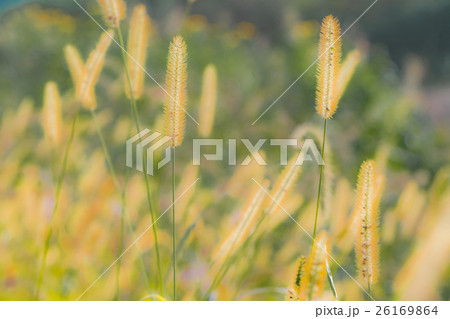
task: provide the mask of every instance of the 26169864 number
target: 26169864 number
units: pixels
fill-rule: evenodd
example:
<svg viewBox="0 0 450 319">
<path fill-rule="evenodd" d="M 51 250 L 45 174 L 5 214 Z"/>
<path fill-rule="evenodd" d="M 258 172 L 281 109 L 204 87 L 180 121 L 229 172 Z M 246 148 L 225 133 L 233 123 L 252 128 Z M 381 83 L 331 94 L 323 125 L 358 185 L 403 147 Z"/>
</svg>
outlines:
<svg viewBox="0 0 450 319">
<path fill-rule="evenodd" d="M 395 306 L 386 306 L 382 307 L 380 306 L 376 306 L 377 310 L 375 315 L 386 315 L 384 316 L 393 315 L 426 315 L 424 316 L 433 315 L 437 315 L 438 311 L 437 306 L 431 307 L 433 306 L 399 306 L 401 307 Z"/>
</svg>

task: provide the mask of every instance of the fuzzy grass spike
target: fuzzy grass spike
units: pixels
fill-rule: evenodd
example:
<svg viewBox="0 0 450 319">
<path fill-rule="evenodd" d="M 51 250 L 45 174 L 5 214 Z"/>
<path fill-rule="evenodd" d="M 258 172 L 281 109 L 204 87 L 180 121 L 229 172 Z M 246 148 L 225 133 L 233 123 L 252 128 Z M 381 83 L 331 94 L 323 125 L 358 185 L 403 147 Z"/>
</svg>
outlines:
<svg viewBox="0 0 450 319">
<path fill-rule="evenodd" d="M 322 21 L 319 45 L 318 79 L 316 98 L 316 109 L 318 113 L 322 118 L 327 119 L 331 118 L 337 109 L 338 98 L 337 85 L 341 56 L 340 26 L 338 20 L 331 15 L 328 16 Z"/>
<path fill-rule="evenodd" d="M 145 5 L 138 5 L 134 10 L 131 20 L 128 38 L 128 68 L 130 75 L 130 79 L 135 99 L 139 99 L 142 95 L 144 80 L 144 70 L 142 69 L 145 65 L 147 54 L 147 48 L 150 31 L 150 20 Z M 125 85 L 127 97 L 130 98 L 129 86 Z"/>
</svg>

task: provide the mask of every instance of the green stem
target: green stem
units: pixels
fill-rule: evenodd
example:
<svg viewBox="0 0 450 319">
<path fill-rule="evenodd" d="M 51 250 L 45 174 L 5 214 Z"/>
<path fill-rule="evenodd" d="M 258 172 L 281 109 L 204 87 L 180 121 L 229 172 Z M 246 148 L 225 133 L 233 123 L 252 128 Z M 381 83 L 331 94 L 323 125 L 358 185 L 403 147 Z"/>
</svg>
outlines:
<svg viewBox="0 0 450 319">
<path fill-rule="evenodd" d="M 318 193 L 316 207 L 315 218 L 312 242 L 311 251 L 311 253 L 314 246 L 316 234 L 317 226 L 318 215 L 320 204 L 320 198 L 321 194 L 322 182 L 323 171 L 324 165 L 320 165 L 320 173 L 319 178 Z M 328 120 L 324 119 L 323 132 L 323 136 L 321 153 L 321 157 L 323 160 L 324 156 L 325 145 L 326 135 L 327 121 Z"/>
<path fill-rule="evenodd" d="M 123 251 L 124 243 L 124 214 L 125 216 L 123 209 L 124 206 L 122 206 L 121 216 L 120 223 L 120 234 L 118 254 L 119 261 L 116 270 L 116 289 L 115 298 L 114 298 L 117 302 L 120 298 L 120 280 L 121 262 L 120 257 Z M 125 171 L 125 175 L 124 186 L 122 196 L 124 202 L 126 203 L 126 193 L 128 182 L 128 170 Z M 132 114 L 130 111 L 130 116 L 127 136 L 128 138 L 131 134 L 132 128 L 131 121 L 132 123 Z M 145 266 L 144 271 L 146 274 L 145 270 Z M 131 226 L 131 222 L 130 225 L 128 226 Z"/>
<path fill-rule="evenodd" d="M 121 212 L 120 227 L 120 234 L 119 241 L 118 258 L 119 258 L 123 251 L 124 241 L 124 213 L 123 208 Z M 121 259 L 120 258 L 117 263 L 116 274 L 116 289 L 115 298 L 114 298 L 117 302 L 120 298 L 120 284 L 119 286 L 120 280 L 121 263 Z M 124 187 L 124 193 L 126 188 L 127 187 Z"/>
<path fill-rule="evenodd" d="M 155 243 L 155 249 L 157 261 L 158 274 L 159 278 L 159 284 L 160 292 L 161 296 L 164 296 L 164 288 L 163 284 L 161 263 L 157 233 L 157 227 L 155 223 L 155 218 L 148 177 L 148 175 L 144 173 L 144 178 L 145 180 L 147 197 L 149 208 L 153 226 L 152 227 L 153 234 Z M 118 32 L 119 42 L 122 48 L 121 50 L 124 67 L 129 88 L 132 111 L 136 127 L 137 132 L 141 132 L 137 111 L 136 102 L 133 90 L 129 71 L 127 61 L 126 55 L 124 51 L 124 45 L 123 36 L 119 25 Z M 139 142 L 141 142 L 143 138 L 139 138 Z"/>
<path fill-rule="evenodd" d="M 91 110 L 91 112 L 98 135 L 101 142 L 102 148 L 106 158 L 108 165 L 109 170 L 114 182 L 116 187 L 121 194 L 120 198 L 121 202 L 122 210 L 122 214 L 121 218 L 122 220 L 125 215 L 127 218 L 127 223 L 130 231 L 133 235 L 134 239 L 136 239 L 132 225 L 128 215 L 125 194 L 125 188 L 122 190 L 118 181 L 117 175 L 113 166 L 112 161 L 101 130 L 95 111 Z M 138 247 L 136 246 L 140 260 L 141 265 L 143 273 L 145 277 L 148 288 L 150 289 L 149 283 L 149 279 L 147 274 L 145 264 L 142 258 L 142 254 Z M 120 258 L 118 264 L 119 269 L 118 271 L 120 275 Z M 122 249 L 119 249 L 120 256 L 122 253 Z M 118 298 L 117 293 L 115 298 Z M 121 224 L 123 221 L 121 220 Z"/>
<path fill-rule="evenodd" d="M 176 232 L 175 234 L 176 229 L 175 224 L 176 226 L 175 213 L 175 160 L 175 147 L 173 147 L 172 172 L 172 230 L 173 252 L 173 299 L 175 302 L 176 298 Z"/>
<path fill-rule="evenodd" d="M 52 234 L 53 230 L 53 220 L 58 208 L 59 199 L 66 170 L 68 158 L 73 141 L 75 135 L 76 129 L 76 125 L 79 117 L 80 109 L 78 109 L 76 114 L 73 120 L 72 125 L 70 136 L 64 153 L 63 161 L 56 187 L 55 196 L 55 202 L 52 213 L 49 223 L 49 226 L 45 241 L 43 255 L 42 259 L 39 273 L 37 283 L 35 294 L 35 299 L 38 299 L 41 285 L 46 266 L 46 260 Z"/>
</svg>

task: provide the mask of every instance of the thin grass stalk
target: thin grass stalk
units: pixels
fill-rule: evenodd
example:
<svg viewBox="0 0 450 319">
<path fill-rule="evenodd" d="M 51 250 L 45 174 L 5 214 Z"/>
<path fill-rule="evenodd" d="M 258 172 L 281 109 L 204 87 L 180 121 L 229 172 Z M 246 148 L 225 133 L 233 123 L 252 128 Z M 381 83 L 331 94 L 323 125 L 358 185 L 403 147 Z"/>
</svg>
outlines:
<svg viewBox="0 0 450 319">
<path fill-rule="evenodd" d="M 124 245 L 124 216 L 123 205 L 122 208 L 120 222 L 120 228 L 119 232 L 120 232 L 119 238 L 119 242 L 118 257 L 122 254 Z M 120 279 L 121 263 L 121 259 L 119 259 L 117 263 L 116 272 L 116 290 L 114 300 L 117 301 L 120 299 Z M 126 187 L 124 184 L 123 195 L 121 196 L 125 197 Z"/>
<path fill-rule="evenodd" d="M 167 63 L 166 80 L 166 85 L 168 93 L 164 107 L 166 127 L 166 135 L 171 137 L 173 151 L 172 168 L 172 210 L 173 220 L 172 224 L 173 258 L 173 296 L 176 301 L 176 230 L 175 207 L 175 148 L 181 145 L 184 137 L 185 127 L 185 119 L 186 95 L 187 71 L 187 52 L 185 42 L 181 36 L 175 36 L 170 45 Z"/>
<path fill-rule="evenodd" d="M 120 257 L 123 251 L 124 245 L 124 213 L 122 210 L 121 214 L 120 225 L 120 236 L 119 240 L 118 259 Z M 120 298 L 120 276 L 121 264 L 121 260 L 119 259 L 116 270 L 116 290 L 115 299 L 117 302 Z M 126 204 L 126 192 L 128 184 L 128 174 L 129 170 L 126 170 L 125 175 L 124 182 L 124 186 L 122 196 Z M 130 116 L 127 136 L 131 136 L 132 126 L 132 110 L 130 110 Z M 144 271 L 146 275 L 146 273 L 144 266 Z M 129 225 L 131 228 L 131 223 Z M 134 234 L 134 231 L 131 232 Z M 147 282 L 148 285 L 148 281 Z"/>
<path fill-rule="evenodd" d="M 146 189 L 147 199 L 149 207 L 152 223 L 153 224 L 152 229 L 154 238 L 158 272 L 159 282 L 159 287 L 160 293 L 164 298 L 164 289 L 160 256 L 157 232 L 157 227 L 155 223 L 155 219 L 153 206 L 150 188 L 149 181 L 147 174 L 144 174 Z M 138 115 L 137 108 L 130 76 L 126 55 L 123 49 L 121 49 L 123 62 L 124 66 L 130 94 L 130 98 L 132 109 L 133 116 L 137 132 L 141 132 L 140 127 Z M 121 28 L 119 23 L 118 30 L 119 43 L 121 48 L 125 48 Z M 141 142 L 143 138 L 139 138 L 139 142 Z"/>
<path fill-rule="evenodd" d="M 76 130 L 76 125 L 79 117 L 80 109 L 79 107 L 72 123 L 71 131 L 70 135 L 64 154 L 63 161 L 61 169 L 57 183 L 55 193 L 55 201 L 52 213 L 50 220 L 45 242 L 44 247 L 39 274 L 38 276 L 35 294 L 35 299 L 39 300 L 39 294 L 44 272 L 45 272 L 47 255 L 53 230 L 53 226 L 52 224 L 59 205 L 59 200 L 61 192 L 63 180 L 64 180 L 67 164 L 68 158 L 72 145 Z"/>
<path fill-rule="evenodd" d="M 317 227 L 318 211 L 319 213 L 320 201 L 322 183 L 323 169 L 325 165 L 320 165 L 320 171 L 319 180 L 318 191 L 316 207 L 315 218 L 313 234 L 312 240 L 311 251 L 312 252 L 314 246 L 316 234 Z M 324 126 L 322 145 L 321 154 L 322 160 L 324 157 L 325 146 L 326 134 L 327 124 L 327 120 L 325 117 L 323 128 Z"/>
<path fill-rule="evenodd" d="M 123 218 L 127 216 L 127 221 L 128 227 L 130 231 L 136 240 L 135 232 L 131 224 L 128 214 L 127 210 L 125 186 L 123 190 L 119 183 L 114 167 L 113 167 L 110 155 L 102 132 L 95 112 L 94 110 L 91 110 L 91 114 L 100 140 L 105 157 L 107 161 L 109 170 L 112 177 L 115 185 L 121 195 L 120 197 L 122 209 L 121 215 L 121 224 L 124 223 Z M 146 280 L 147 288 L 150 290 L 148 273 L 147 275 L 145 264 L 143 260 L 142 253 L 137 246 L 138 254 L 140 257 L 140 261 L 143 273 Z M 118 275 L 120 275 L 120 258 L 118 264 Z M 123 253 L 122 249 L 119 249 L 119 256 Z M 123 229 L 121 235 L 123 242 Z"/>
<path fill-rule="evenodd" d="M 323 159 L 324 156 L 327 124 L 327 119 L 332 118 L 338 107 L 337 84 L 337 80 L 341 56 L 341 45 L 339 20 L 330 15 L 323 19 L 321 27 L 319 45 L 319 57 L 316 96 L 316 109 L 318 114 L 324 119 L 322 147 L 321 154 Z M 315 241 L 317 226 L 318 213 L 320 205 L 320 199 L 322 184 L 322 178 L 324 165 L 321 165 L 319 179 L 315 218 L 311 251 L 311 255 L 313 250 Z"/>
<path fill-rule="evenodd" d="M 172 225 L 172 231 L 173 237 L 172 235 L 173 251 L 173 299 L 175 302 L 176 298 L 176 231 L 175 210 L 175 156 L 176 150 L 175 152 L 175 147 L 173 147 L 172 174 L 172 220 L 173 218 Z"/>
</svg>

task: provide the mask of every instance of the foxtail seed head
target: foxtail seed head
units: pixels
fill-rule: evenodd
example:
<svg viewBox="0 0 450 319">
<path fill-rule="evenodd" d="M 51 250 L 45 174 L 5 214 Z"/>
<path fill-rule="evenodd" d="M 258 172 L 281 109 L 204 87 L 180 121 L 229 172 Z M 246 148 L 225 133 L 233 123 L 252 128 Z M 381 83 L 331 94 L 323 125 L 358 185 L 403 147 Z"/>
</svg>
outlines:
<svg viewBox="0 0 450 319">
<path fill-rule="evenodd" d="M 126 6 L 124 0 L 97 0 L 100 6 L 101 6 L 102 12 L 104 16 L 105 21 L 110 27 L 117 28 L 119 25 L 120 21 L 124 19 L 126 14 Z"/>
<path fill-rule="evenodd" d="M 75 47 L 71 45 L 67 45 L 64 49 L 65 56 L 74 85 L 77 98 L 79 95 L 84 72 L 84 63 L 79 52 Z"/>
<path fill-rule="evenodd" d="M 97 106 L 95 96 L 95 86 L 98 81 L 104 63 L 106 52 L 110 45 L 112 40 L 111 37 L 114 33 L 112 30 L 108 30 L 107 33 L 103 33 L 99 42 L 95 50 L 91 52 L 85 67 L 80 88 L 79 99 L 84 107 L 88 109 L 95 109 Z"/>
<path fill-rule="evenodd" d="M 296 271 L 294 279 L 292 286 L 288 289 L 288 293 L 286 299 L 286 300 L 291 301 L 296 301 L 300 300 L 301 290 L 303 286 L 305 273 L 305 270 L 307 262 L 307 258 L 303 256 L 302 256 L 297 259 L 296 266 Z"/>
<path fill-rule="evenodd" d="M 322 118 L 327 119 L 331 118 L 336 111 L 338 102 L 337 82 L 340 62 L 341 58 L 341 51 L 340 28 L 338 20 L 331 15 L 325 17 L 322 23 L 319 46 L 318 80 L 316 95 L 316 109 L 318 113 Z"/>
<path fill-rule="evenodd" d="M 172 148 L 181 145 L 184 137 L 185 127 L 186 88 L 187 84 L 187 51 L 185 42 L 181 36 L 176 36 L 170 45 L 167 65 L 166 80 L 166 84 L 167 96 L 164 110 L 166 118 L 166 135 L 172 138 Z"/>
<path fill-rule="evenodd" d="M 128 50 L 129 54 L 128 59 L 128 68 L 130 75 L 131 84 L 133 91 L 133 95 L 135 99 L 139 99 L 142 94 L 144 79 L 144 72 L 143 67 L 145 66 L 148 40 L 150 33 L 150 20 L 145 5 L 138 5 L 134 10 L 131 19 L 128 40 Z M 125 84 L 127 97 L 130 98 L 129 86 Z"/>
<path fill-rule="evenodd" d="M 217 71 L 215 65 L 209 64 L 205 69 L 203 74 L 202 91 L 200 102 L 199 123 L 199 132 L 201 136 L 206 137 L 210 135 L 214 121 L 216 104 L 217 94 Z"/>
<path fill-rule="evenodd" d="M 60 96 L 57 84 L 54 82 L 47 82 L 45 86 L 44 93 L 43 120 L 43 125 L 45 134 L 48 139 L 49 140 L 56 145 L 59 145 L 61 138 L 61 103 Z"/>
<path fill-rule="evenodd" d="M 378 177 L 374 161 L 370 160 L 361 165 L 359 174 L 357 187 L 355 211 L 357 218 L 357 224 L 356 222 L 357 231 L 355 251 L 356 251 L 357 266 L 360 274 L 368 283 L 372 284 L 376 282 L 378 277 L 378 249 L 378 205 L 380 200 L 382 189 L 383 179 Z"/>
</svg>

